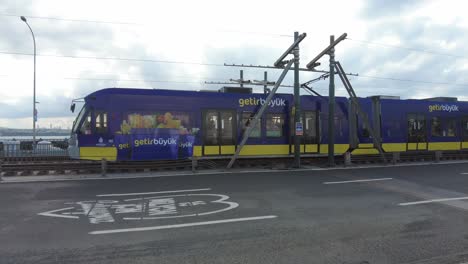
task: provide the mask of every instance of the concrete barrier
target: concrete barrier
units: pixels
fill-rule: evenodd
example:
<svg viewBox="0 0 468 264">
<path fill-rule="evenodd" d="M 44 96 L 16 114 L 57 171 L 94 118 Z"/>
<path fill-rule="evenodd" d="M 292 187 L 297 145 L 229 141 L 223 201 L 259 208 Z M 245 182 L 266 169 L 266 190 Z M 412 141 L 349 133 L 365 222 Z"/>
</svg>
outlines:
<svg viewBox="0 0 468 264">
<path fill-rule="evenodd" d="M 101 161 L 101 175 L 102 177 L 106 177 L 107 169 L 107 161 L 104 157 Z"/>
<path fill-rule="evenodd" d="M 198 162 L 196 158 L 192 158 L 192 172 L 195 172 L 197 168 L 198 164 Z"/>
<path fill-rule="evenodd" d="M 398 162 L 400 161 L 400 152 L 393 152 L 392 155 L 392 164 L 394 164 L 394 165 Z"/>
<path fill-rule="evenodd" d="M 345 152 L 344 155 L 344 165 L 345 167 L 348 166 L 352 165 L 351 158 L 351 152 Z"/>
</svg>

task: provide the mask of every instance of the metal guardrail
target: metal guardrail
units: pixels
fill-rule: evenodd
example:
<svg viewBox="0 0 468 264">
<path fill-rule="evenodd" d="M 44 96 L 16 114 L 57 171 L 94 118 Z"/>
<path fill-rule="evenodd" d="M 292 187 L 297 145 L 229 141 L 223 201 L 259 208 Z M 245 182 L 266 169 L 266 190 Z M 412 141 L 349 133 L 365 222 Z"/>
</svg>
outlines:
<svg viewBox="0 0 468 264">
<path fill-rule="evenodd" d="M 192 161 L 188 160 L 149 161 L 108 161 L 104 160 L 98 161 L 60 161 L 51 162 L 11 163 L 3 164 L 3 173 L 0 171 L 0 176 L 14 176 L 56 174 L 64 174 L 62 173 L 72 174 L 91 173 L 95 174 L 100 173 L 104 176 L 108 173 L 123 172 L 129 172 L 129 173 L 141 171 L 145 172 L 165 170 L 188 170 L 192 169 Z M 196 167 L 204 169 L 209 169 L 214 168 L 213 164 L 202 161 Z"/>
<path fill-rule="evenodd" d="M 69 157 L 69 153 L 65 144 L 61 144 L 61 142 L 50 142 L 46 141 L 38 142 L 35 148 L 32 147 L 32 144 L 23 144 L 23 142 L 16 141 L 9 141 L 0 143 L 0 158 L 5 159 L 14 158 L 37 157 Z"/>
</svg>

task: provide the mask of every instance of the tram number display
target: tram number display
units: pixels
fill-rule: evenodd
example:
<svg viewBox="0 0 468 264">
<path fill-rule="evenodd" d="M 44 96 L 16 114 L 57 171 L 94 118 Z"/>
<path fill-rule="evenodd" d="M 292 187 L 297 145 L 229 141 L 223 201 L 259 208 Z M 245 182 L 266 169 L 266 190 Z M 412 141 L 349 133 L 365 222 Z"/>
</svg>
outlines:
<svg viewBox="0 0 468 264">
<path fill-rule="evenodd" d="M 303 123 L 301 122 L 296 122 L 295 127 L 295 135 L 298 136 L 303 136 Z"/>
</svg>

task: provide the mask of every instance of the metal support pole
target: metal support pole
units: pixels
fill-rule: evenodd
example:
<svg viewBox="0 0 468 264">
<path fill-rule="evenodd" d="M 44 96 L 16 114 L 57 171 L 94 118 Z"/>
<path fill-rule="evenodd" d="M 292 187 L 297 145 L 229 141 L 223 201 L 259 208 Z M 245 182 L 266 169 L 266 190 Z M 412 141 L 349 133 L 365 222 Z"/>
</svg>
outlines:
<svg viewBox="0 0 468 264">
<path fill-rule="evenodd" d="M 264 84 L 265 82 L 264 89 L 264 94 L 267 94 L 268 92 L 268 86 L 267 84 L 268 80 L 267 75 L 267 71 L 265 71 L 264 74 Z"/>
<path fill-rule="evenodd" d="M 250 123 L 243 135 L 242 139 L 239 145 L 236 149 L 236 152 L 231 159 L 228 165 L 227 166 L 228 169 L 230 169 L 239 155 L 242 149 L 250 135 L 253 129 L 256 125 L 258 121 L 263 114 L 282 82 L 287 73 L 290 69 L 292 65 L 293 61 L 294 60 L 290 60 L 284 69 L 275 85 L 272 90 L 268 95 L 264 103 L 255 115 L 253 119 Z"/>
<path fill-rule="evenodd" d="M 296 124 L 301 123 L 300 99 L 299 71 L 299 45 L 296 45 L 293 52 L 294 54 L 294 105 L 295 109 L 294 114 L 295 125 L 294 132 L 295 132 L 294 137 L 294 162 L 293 167 L 298 168 L 300 167 L 300 145 L 301 137 L 298 133 Z M 299 33 L 295 31 L 294 36 L 295 43 L 299 37 Z"/>
<path fill-rule="evenodd" d="M 3 157 L 0 157 L 0 181 L 3 181 L 2 175 L 3 173 L 2 169 L 3 163 Z"/>
<path fill-rule="evenodd" d="M 36 45 L 35 36 L 32 30 L 32 29 L 28 23 L 26 18 L 23 16 L 21 16 L 21 20 L 27 25 L 32 35 L 34 48 L 34 63 L 33 68 L 34 66 L 33 73 L 33 123 L 33 150 L 35 150 L 36 146 L 36 122 L 37 118 L 36 101 Z"/>
<path fill-rule="evenodd" d="M 245 86 L 243 84 L 244 80 L 243 75 L 243 70 L 240 70 L 240 87 L 242 88 Z"/>
<path fill-rule="evenodd" d="M 334 124 L 335 110 L 335 85 L 334 81 L 335 61 L 335 50 L 333 45 L 329 51 L 330 60 L 329 61 L 330 67 L 329 74 L 330 72 L 329 81 L 329 102 L 328 133 L 328 165 L 331 167 L 335 166 L 334 154 L 335 132 Z M 330 35 L 330 45 L 334 44 L 334 35 Z"/>
</svg>

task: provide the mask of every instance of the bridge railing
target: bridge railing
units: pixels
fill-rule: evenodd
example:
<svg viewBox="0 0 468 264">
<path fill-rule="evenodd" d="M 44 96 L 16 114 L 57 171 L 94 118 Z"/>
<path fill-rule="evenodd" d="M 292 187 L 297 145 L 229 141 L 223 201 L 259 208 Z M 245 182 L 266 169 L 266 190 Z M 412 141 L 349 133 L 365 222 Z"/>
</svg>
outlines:
<svg viewBox="0 0 468 264">
<path fill-rule="evenodd" d="M 69 156 L 66 144 L 59 142 L 54 142 L 44 141 L 38 142 L 34 149 L 32 144 L 23 144 L 23 142 L 15 141 L 8 141 L 6 142 L 0 142 L 0 158 L 10 158 L 33 157 L 67 157 Z"/>
</svg>

